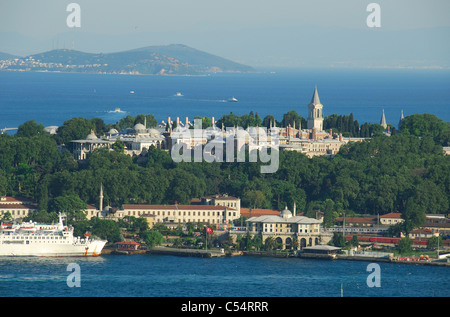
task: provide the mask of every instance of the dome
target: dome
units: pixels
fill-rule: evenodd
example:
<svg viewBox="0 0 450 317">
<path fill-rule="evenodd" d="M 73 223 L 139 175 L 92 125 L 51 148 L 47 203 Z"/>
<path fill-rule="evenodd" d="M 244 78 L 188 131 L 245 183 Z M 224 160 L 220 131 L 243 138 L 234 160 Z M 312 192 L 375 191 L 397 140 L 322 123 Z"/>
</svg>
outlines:
<svg viewBox="0 0 450 317">
<path fill-rule="evenodd" d="M 287 209 L 287 205 L 283 211 L 281 211 L 280 216 L 284 218 L 285 219 L 290 218 L 292 217 L 292 213 L 291 211 Z"/>
<path fill-rule="evenodd" d="M 149 131 L 150 135 L 155 136 L 159 136 L 160 134 L 160 132 L 156 129 L 150 129 Z"/>
<path fill-rule="evenodd" d="M 146 130 L 145 126 L 143 124 L 139 123 L 134 126 L 134 130 L 137 132 L 138 131 L 142 131 Z"/>
<path fill-rule="evenodd" d="M 108 134 L 118 134 L 119 132 L 115 129 L 113 128 L 109 130 Z"/>
<path fill-rule="evenodd" d="M 98 139 L 98 138 L 93 131 L 92 129 L 91 132 L 86 138 L 86 140 L 94 140 Z"/>
</svg>

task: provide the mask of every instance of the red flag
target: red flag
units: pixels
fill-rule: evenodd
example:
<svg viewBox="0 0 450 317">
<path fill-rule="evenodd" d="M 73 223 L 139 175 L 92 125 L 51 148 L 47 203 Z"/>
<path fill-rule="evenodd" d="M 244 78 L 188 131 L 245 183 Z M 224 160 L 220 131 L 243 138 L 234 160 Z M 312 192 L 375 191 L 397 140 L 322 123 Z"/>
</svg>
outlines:
<svg viewBox="0 0 450 317">
<path fill-rule="evenodd" d="M 208 233 L 212 233 L 213 231 L 213 229 L 208 227 L 206 227 L 206 232 Z"/>
</svg>

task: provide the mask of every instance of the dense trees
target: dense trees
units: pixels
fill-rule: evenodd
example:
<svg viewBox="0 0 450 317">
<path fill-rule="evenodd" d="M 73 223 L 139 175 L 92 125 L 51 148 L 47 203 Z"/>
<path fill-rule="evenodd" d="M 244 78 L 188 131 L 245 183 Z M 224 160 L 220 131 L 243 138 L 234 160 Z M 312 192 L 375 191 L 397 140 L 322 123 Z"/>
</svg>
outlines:
<svg viewBox="0 0 450 317">
<path fill-rule="evenodd" d="M 402 120 L 399 127 L 401 132 L 405 134 L 413 135 L 419 137 L 429 137 L 433 138 L 435 142 L 444 146 L 450 146 L 450 122 L 445 122 L 440 119 L 434 115 L 425 113 L 426 114 L 416 114 L 408 116 Z"/>
<path fill-rule="evenodd" d="M 302 154 L 290 151 L 280 152 L 280 162 L 278 172 L 271 174 L 260 174 L 259 163 L 205 163 L 174 163 L 169 154 L 156 148 L 150 148 L 145 157 L 138 160 L 122 153 L 120 143 L 116 147 L 117 151 L 99 150 L 92 153 L 84 163 L 76 163 L 67 151 L 58 151 L 57 143 L 65 142 L 71 138 L 85 137 L 91 129 L 109 130 L 108 126 L 97 120 L 74 118 L 66 122 L 56 136 L 39 133 L 30 136 L 26 131 L 34 131 L 36 124 L 24 124 L 21 136 L 0 135 L 0 194 L 25 196 L 37 200 L 40 212 L 35 217 L 44 220 L 53 220 L 58 210 L 69 211 L 71 220 L 80 220 L 80 211 L 88 204 L 98 205 L 98 196 L 101 183 L 104 189 L 104 205 L 119 206 L 124 203 L 187 204 L 194 198 L 209 194 L 224 193 L 242 198 L 242 207 L 282 209 L 287 206 L 292 212 L 294 203 L 298 211 L 313 217 L 318 210 L 325 212 L 325 222 L 328 226 L 339 214 L 346 213 L 384 214 L 390 212 L 401 212 L 406 221 L 403 231 L 408 231 L 424 222 L 424 213 L 448 213 L 450 201 L 450 156 L 443 155 L 442 141 L 445 137 L 447 123 L 438 123 L 438 132 L 428 132 L 427 128 L 421 129 L 420 119 L 406 117 L 401 125 L 400 132 L 389 137 L 382 134 L 376 134 L 372 139 L 343 146 L 339 154 L 333 158 L 321 157 L 308 158 Z M 228 126 L 245 122 L 249 125 L 262 123 L 256 113 L 240 117 L 230 114 L 222 117 L 219 122 Z M 115 126 L 127 127 L 134 124 L 144 117 L 127 117 Z M 291 111 L 283 118 L 284 124 L 303 119 Z M 268 123 L 273 117 L 266 117 L 264 123 Z M 152 118 L 147 116 L 147 125 Z M 352 122 L 350 115 L 347 122 Z"/>
</svg>

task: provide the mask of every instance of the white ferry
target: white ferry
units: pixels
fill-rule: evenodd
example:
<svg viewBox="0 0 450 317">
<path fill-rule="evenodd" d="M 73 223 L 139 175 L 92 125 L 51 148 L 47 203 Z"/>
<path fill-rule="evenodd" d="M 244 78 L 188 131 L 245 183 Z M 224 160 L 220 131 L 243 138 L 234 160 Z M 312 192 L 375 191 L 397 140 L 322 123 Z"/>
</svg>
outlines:
<svg viewBox="0 0 450 317">
<path fill-rule="evenodd" d="M 103 240 L 91 240 L 89 233 L 83 238 L 73 236 L 73 227 L 64 226 L 62 219 L 63 215 L 59 214 L 59 223 L 54 225 L 42 224 L 31 222 L 24 222 L 20 224 L 1 224 L 0 229 L 0 256 L 58 256 L 99 256 L 107 241 Z"/>
</svg>

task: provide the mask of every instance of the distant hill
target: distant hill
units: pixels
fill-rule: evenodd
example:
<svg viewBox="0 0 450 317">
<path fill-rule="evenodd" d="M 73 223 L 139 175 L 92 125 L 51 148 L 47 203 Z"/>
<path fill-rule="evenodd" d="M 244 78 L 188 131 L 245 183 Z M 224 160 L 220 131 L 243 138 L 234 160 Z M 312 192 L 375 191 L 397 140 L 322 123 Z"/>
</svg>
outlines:
<svg viewBox="0 0 450 317">
<path fill-rule="evenodd" d="M 244 65 L 180 44 L 174 44 L 165 46 L 152 46 L 121 52 L 103 54 L 87 53 L 79 51 L 64 49 L 54 50 L 21 58 L 18 62 L 5 65 L 0 65 L 0 70 L 54 71 L 67 72 L 112 73 L 139 74 L 182 75 L 198 75 L 209 72 L 252 72 L 256 71 L 252 67 Z"/>
<path fill-rule="evenodd" d="M 15 56 L 7 53 L 1 52 L 0 53 L 0 60 L 7 60 L 11 59 L 18 58 L 18 56 Z"/>
</svg>

